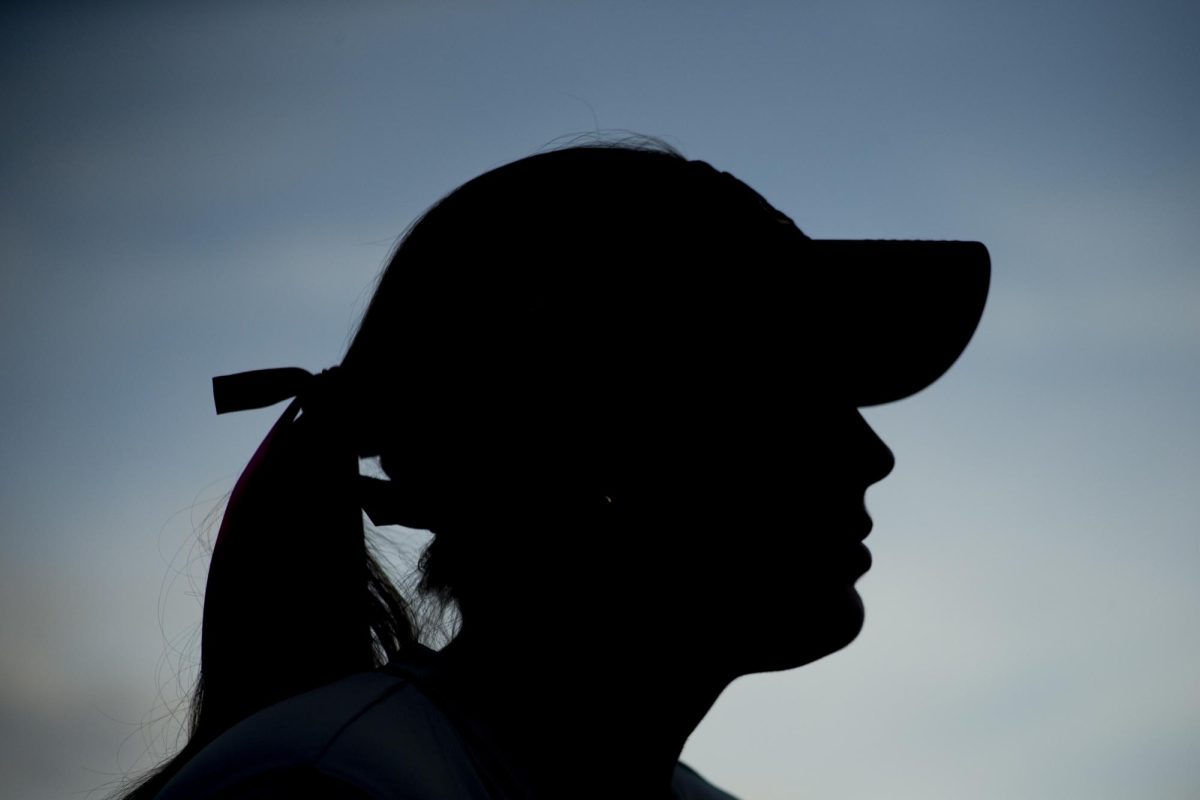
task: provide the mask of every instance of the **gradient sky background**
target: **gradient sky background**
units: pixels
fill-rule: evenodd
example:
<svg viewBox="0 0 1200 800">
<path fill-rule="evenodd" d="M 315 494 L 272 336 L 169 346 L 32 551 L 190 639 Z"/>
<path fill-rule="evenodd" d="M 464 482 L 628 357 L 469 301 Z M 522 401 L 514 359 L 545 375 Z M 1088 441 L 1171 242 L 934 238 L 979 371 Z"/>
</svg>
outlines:
<svg viewBox="0 0 1200 800">
<path fill-rule="evenodd" d="M 191 4 L 42 5 L 0 18 L 0 519 L 0 797 L 75 798 L 161 756 L 176 730 L 167 712 L 191 675 L 206 559 L 197 530 L 280 410 L 215 417 L 209 377 L 243 369 L 336 364 L 394 237 L 432 201 L 464 180 L 567 134 L 621 128 L 656 135 L 747 180 L 815 237 L 965 238 L 987 242 L 995 264 L 991 302 L 968 354 L 941 382 L 914 398 L 866 414 L 897 455 L 897 470 L 869 494 L 875 567 L 859 584 L 869 612 L 865 632 L 849 649 L 799 671 L 740 679 L 724 696 L 690 741 L 684 757 L 716 783 L 749 800 L 796 798 L 1194 798 L 1200 795 L 1200 512 L 1200 268 L 1200 11 L 1186 2 L 604 2 L 588 2 Z"/>
</svg>

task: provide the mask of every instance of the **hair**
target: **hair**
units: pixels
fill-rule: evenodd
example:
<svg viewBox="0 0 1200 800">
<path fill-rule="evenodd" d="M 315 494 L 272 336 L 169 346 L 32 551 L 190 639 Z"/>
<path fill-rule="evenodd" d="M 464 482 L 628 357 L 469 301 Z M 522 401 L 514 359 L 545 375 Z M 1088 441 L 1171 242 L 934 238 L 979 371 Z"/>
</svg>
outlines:
<svg viewBox="0 0 1200 800">
<path fill-rule="evenodd" d="M 414 650 L 422 630 L 412 610 L 369 547 L 355 493 L 358 457 L 379 455 L 405 524 L 435 532 L 419 563 L 421 594 L 458 605 L 464 630 L 488 613 L 488 597 L 521 585 L 520 566 L 554 541 L 553 530 L 582 519 L 582 504 L 609 494 L 635 469 L 649 428 L 679 413 L 681 395 L 697 386 L 719 345 L 681 334 L 720 323 L 719 307 L 695 299 L 702 294 L 734 303 L 720 273 L 697 265 L 746 255 L 721 234 L 749 213 L 745 187 L 728 192 L 728 177 L 652 138 L 574 143 L 496 168 L 460 186 L 425 212 L 399 240 L 342 363 L 338 391 L 285 412 L 235 487 L 210 564 L 203 617 L 201 670 L 191 699 L 187 743 L 177 754 L 121 791 L 124 800 L 152 798 L 191 757 L 239 720 L 266 706 L 353 673 L 377 668 Z"/>
</svg>

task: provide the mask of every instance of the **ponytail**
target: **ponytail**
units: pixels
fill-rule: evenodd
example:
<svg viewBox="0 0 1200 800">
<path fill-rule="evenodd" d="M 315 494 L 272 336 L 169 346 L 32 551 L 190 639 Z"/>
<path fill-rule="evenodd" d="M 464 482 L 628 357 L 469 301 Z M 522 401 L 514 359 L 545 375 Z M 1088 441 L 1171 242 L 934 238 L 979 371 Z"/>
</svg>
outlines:
<svg viewBox="0 0 1200 800">
<path fill-rule="evenodd" d="M 215 543 L 208 574 L 203 611 L 201 669 L 192 703 L 188 744 L 174 757 L 122 796 L 127 800 L 151 799 L 192 755 L 239 721 L 268 705 L 354 673 L 379 667 L 416 643 L 416 628 L 406 602 L 368 550 L 362 522 L 363 498 L 377 525 L 392 521 L 378 506 L 383 482 L 359 477 L 356 442 L 350 427 L 345 382 L 338 367 L 315 375 L 293 367 L 214 378 L 217 413 L 267 406 L 289 397 L 295 397 L 263 441 L 234 487 Z"/>
</svg>

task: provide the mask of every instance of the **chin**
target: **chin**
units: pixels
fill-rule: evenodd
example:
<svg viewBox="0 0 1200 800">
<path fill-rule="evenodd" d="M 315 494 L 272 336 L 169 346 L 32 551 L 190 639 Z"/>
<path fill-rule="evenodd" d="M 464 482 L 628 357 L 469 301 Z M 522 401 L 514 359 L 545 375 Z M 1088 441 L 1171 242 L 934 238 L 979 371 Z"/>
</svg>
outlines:
<svg viewBox="0 0 1200 800">
<path fill-rule="evenodd" d="M 795 620 L 763 620 L 763 629 L 755 631 L 760 636 L 748 650 L 754 653 L 755 666 L 745 672 L 768 672 L 792 669 L 811 663 L 843 649 L 857 638 L 863 627 L 865 616 L 864 606 L 858 592 L 851 587 L 836 601 L 822 603 L 819 609 L 806 614 L 807 620 L 797 625 Z"/>
</svg>

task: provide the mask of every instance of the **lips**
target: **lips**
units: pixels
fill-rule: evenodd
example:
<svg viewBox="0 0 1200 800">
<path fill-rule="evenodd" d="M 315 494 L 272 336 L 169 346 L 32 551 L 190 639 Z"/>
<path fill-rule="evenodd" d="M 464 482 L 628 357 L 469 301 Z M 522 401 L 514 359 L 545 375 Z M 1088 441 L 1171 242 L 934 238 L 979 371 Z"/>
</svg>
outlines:
<svg viewBox="0 0 1200 800">
<path fill-rule="evenodd" d="M 872 556 L 870 551 L 865 544 L 859 543 L 853 548 L 854 554 L 855 568 L 860 570 L 860 574 L 866 573 L 872 567 Z"/>
<path fill-rule="evenodd" d="M 860 542 L 866 539 L 870 534 L 873 528 L 873 521 L 867 513 L 864 506 L 861 516 L 860 524 L 858 526 L 858 539 Z"/>
</svg>

